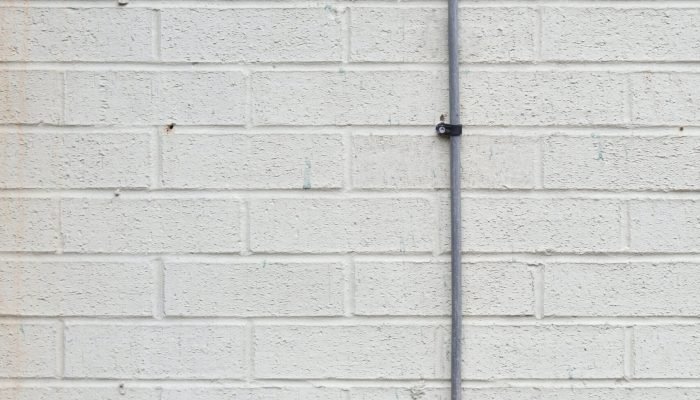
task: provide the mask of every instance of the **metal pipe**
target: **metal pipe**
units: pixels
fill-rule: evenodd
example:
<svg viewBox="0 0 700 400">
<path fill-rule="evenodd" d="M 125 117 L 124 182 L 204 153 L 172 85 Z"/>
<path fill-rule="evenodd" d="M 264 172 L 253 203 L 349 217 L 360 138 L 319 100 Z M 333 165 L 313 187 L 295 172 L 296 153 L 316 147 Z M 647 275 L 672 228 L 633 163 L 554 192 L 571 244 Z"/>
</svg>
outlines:
<svg viewBox="0 0 700 400">
<path fill-rule="evenodd" d="M 451 302 L 452 306 L 451 315 L 451 400 L 461 400 L 462 318 L 462 276 L 461 253 L 461 164 L 460 160 L 461 146 L 461 135 L 451 135 L 450 140 L 451 226 Z M 460 125 L 459 45 L 458 30 L 458 0 L 448 0 L 448 41 L 449 63 L 449 119 L 451 125 Z"/>
</svg>

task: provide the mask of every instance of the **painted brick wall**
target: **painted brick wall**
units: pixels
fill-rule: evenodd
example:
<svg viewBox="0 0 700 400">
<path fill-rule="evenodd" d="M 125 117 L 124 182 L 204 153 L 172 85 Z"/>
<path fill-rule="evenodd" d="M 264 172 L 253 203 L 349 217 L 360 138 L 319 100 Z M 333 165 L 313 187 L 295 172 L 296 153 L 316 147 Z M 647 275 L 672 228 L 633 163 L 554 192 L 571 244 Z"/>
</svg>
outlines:
<svg viewBox="0 0 700 400">
<path fill-rule="evenodd" d="M 127 6 L 104 0 L 6 0 L 0 8 L 0 400 L 122 400 L 446 400 L 448 387 L 449 287 L 448 143 L 434 136 L 433 126 L 447 110 L 445 0 L 305 1 L 131 0 Z M 463 194 L 465 322 L 464 393 L 469 400 L 700 400 L 700 59 L 700 5 L 697 1 L 603 0 L 461 1 L 462 118 L 467 127 L 463 145 Z"/>
</svg>

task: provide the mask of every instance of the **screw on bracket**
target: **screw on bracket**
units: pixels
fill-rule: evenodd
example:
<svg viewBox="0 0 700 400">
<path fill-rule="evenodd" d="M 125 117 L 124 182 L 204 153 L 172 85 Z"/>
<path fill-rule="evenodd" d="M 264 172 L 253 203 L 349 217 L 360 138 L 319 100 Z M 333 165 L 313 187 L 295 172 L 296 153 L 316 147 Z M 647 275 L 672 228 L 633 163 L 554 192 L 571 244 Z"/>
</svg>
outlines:
<svg viewBox="0 0 700 400">
<path fill-rule="evenodd" d="M 436 125 L 436 130 L 439 136 L 462 136 L 462 125 L 457 125 L 447 124 L 443 122 Z"/>
</svg>

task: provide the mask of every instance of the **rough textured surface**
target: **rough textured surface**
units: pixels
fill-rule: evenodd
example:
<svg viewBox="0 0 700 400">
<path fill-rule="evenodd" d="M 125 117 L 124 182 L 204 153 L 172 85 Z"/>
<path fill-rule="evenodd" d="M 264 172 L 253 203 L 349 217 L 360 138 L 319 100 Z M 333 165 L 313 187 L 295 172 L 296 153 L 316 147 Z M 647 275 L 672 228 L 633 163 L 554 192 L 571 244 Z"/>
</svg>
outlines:
<svg viewBox="0 0 700 400">
<path fill-rule="evenodd" d="M 441 138 L 430 136 L 380 136 L 376 135 L 358 136 L 353 139 L 352 182 L 354 187 L 374 189 L 398 188 L 413 189 L 449 188 L 449 142 Z M 462 137 L 462 188 L 492 188 L 497 189 L 520 188 L 530 188 L 534 187 L 535 159 L 538 150 L 537 142 L 531 138 L 512 137 L 470 136 Z"/>
<path fill-rule="evenodd" d="M 57 370 L 57 353 L 55 349 L 57 341 L 57 326 L 53 325 L 25 324 L 10 324 L 2 323 L 0 327 L 0 357 L 3 361 L 0 365 L 0 378 L 41 378 L 54 377 Z"/>
<path fill-rule="evenodd" d="M 637 61 L 700 61 L 700 12 L 696 9 L 635 9 L 601 8 L 546 8 L 543 13 L 542 22 L 542 46 L 543 58 L 550 60 L 593 61 L 610 61 L 614 60 Z"/>
<path fill-rule="evenodd" d="M 245 121 L 245 78 L 241 72 L 134 72 L 130 71 L 110 72 L 81 72 L 66 73 L 65 115 L 67 124 L 92 125 L 129 124 L 134 125 L 203 124 L 224 124 L 243 125 Z"/>
<path fill-rule="evenodd" d="M 152 315 L 153 305 L 153 292 L 155 288 L 153 267 L 145 263 L 58 263 L 16 262 L 2 261 L 0 265 L 0 291 L 8 299 L 0 303 L 0 315 L 42 315 L 46 316 L 67 315 L 106 316 L 147 316 Z"/>
<path fill-rule="evenodd" d="M 210 200 L 172 199 L 138 200 L 116 199 L 112 200 L 90 199 L 64 199 L 62 203 L 62 234 L 64 247 L 67 252 L 124 253 L 173 252 L 177 253 L 196 252 L 238 252 L 240 248 L 239 218 L 240 206 L 238 201 L 214 199 Z"/>
<path fill-rule="evenodd" d="M 696 252 L 700 250 L 700 201 L 687 201 L 649 200 L 647 201 L 633 201 L 629 203 L 630 225 L 630 245 L 633 250 L 641 252 Z"/>
<path fill-rule="evenodd" d="M 101 134 L 68 134 L 63 135 L 41 134 L 10 135 L 2 140 L 0 151 L 0 186 L 4 188 L 99 188 L 103 187 L 144 188 L 149 187 L 151 171 L 149 151 L 149 136 L 144 134 L 122 134 Z"/>
<path fill-rule="evenodd" d="M 643 315 L 656 316 L 694 316 L 700 313 L 700 300 L 697 288 L 700 283 L 698 272 L 700 265 L 692 263 L 655 264 L 649 263 L 631 263 L 627 264 L 546 264 L 544 278 L 545 285 L 544 296 L 545 314 L 563 316 L 603 316 L 607 315 L 620 316 Z"/>
<path fill-rule="evenodd" d="M 449 120 L 446 0 L 105 1 L 23 0 L 0 4 L 0 400 L 448 400 L 450 299 L 449 208 L 449 143 L 435 134 L 434 124 Z M 700 200 L 700 2 L 689 0 L 459 0 L 462 145 L 464 368 L 464 400 L 700 400 Z"/>
<path fill-rule="evenodd" d="M 587 125 L 614 124 L 623 122 L 625 117 L 625 77 L 621 74 L 602 72 L 477 72 L 462 72 L 461 84 L 462 100 L 462 123 L 476 125 Z M 605 92 L 604 96 L 597 95 Z"/>
<path fill-rule="evenodd" d="M 538 199 L 464 198 L 462 206 L 463 249 L 467 251 L 488 252 L 534 252 L 591 253 L 621 250 L 623 242 L 621 220 L 621 203 L 610 200 Z M 442 245 L 444 250 L 449 250 L 449 209 L 444 201 L 440 218 L 442 222 Z"/>
<path fill-rule="evenodd" d="M 50 199 L 38 199 L 0 198 L 0 247 L 0 251 L 9 252 L 55 252 L 59 245 L 59 212 L 58 203 Z"/>
<path fill-rule="evenodd" d="M 700 124 L 700 116 L 698 112 L 700 105 L 700 94 L 692 89 L 700 85 L 700 74 L 676 73 L 639 73 L 630 76 L 632 102 L 631 106 L 633 122 L 644 125 L 695 125 Z"/>
<path fill-rule="evenodd" d="M 544 147 L 544 186 L 548 188 L 566 189 L 653 190 L 700 190 L 700 164 L 698 163 L 700 151 L 700 138 L 676 136 L 654 137 L 604 137 L 593 135 L 585 138 L 577 137 L 555 136 L 546 139 Z"/>
<path fill-rule="evenodd" d="M 450 315 L 450 271 L 444 264 L 422 263 L 358 263 L 355 267 L 355 313 L 361 315 Z M 463 308 L 465 314 L 482 315 L 530 315 L 534 314 L 533 276 L 527 265 L 518 263 L 479 263 L 464 265 L 463 278 L 463 287 L 464 291 Z"/>
<path fill-rule="evenodd" d="M 190 400 L 194 398 L 202 400 L 267 400 L 271 399 L 280 400 L 345 400 L 345 390 L 336 388 L 320 388 L 254 388 L 250 389 L 242 388 L 230 388 L 222 389 L 218 388 L 196 389 L 165 389 L 163 392 L 162 400 Z"/>
<path fill-rule="evenodd" d="M 530 379 L 554 378 L 559 379 L 596 378 L 621 378 L 623 374 L 624 332 L 622 328 L 591 326 L 586 327 L 568 326 L 541 326 L 537 327 L 513 326 L 498 326 L 486 327 L 476 326 L 465 329 L 463 363 L 464 375 L 473 379 L 523 378 Z"/>
<path fill-rule="evenodd" d="M 151 43 L 153 28 L 152 22 L 154 15 L 153 11 L 118 8 L 24 8 L 4 8 L 1 16 L 4 24 L 12 29 L 3 30 L 3 38 L 0 42 L 0 50 L 3 60 L 12 61 L 147 61 L 155 59 Z M 19 2 L 10 4 L 20 6 Z"/>
<path fill-rule="evenodd" d="M 301 378 L 403 379 L 442 378 L 446 377 L 443 362 L 444 343 L 436 338 L 436 327 L 423 326 L 272 326 L 256 329 L 255 344 L 255 355 L 256 377 L 280 379 Z"/>
<path fill-rule="evenodd" d="M 178 264 L 168 263 L 165 267 L 165 311 L 167 315 L 204 316 L 309 316 L 343 315 L 343 273 L 341 265 L 311 264 L 285 264 L 264 262 L 257 264 Z"/>
<path fill-rule="evenodd" d="M 700 364 L 700 344 L 698 340 L 700 329 L 696 326 L 642 326 L 634 328 L 635 376 L 642 378 L 696 378 L 700 376 L 699 370 Z"/>
<path fill-rule="evenodd" d="M 15 123 L 20 124 L 24 123 L 35 124 L 39 123 L 56 124 L 63 122 L 63 99 L 64 91 L 62 74 L 54 71 L 33 71 L 0 71 L 0 123 Z"/>
<path fill-rule="evenodd" d="M 183 61 L 270 62 L 292 62 L 341 61 L 341 28 L 342 12 L 332 7 L 310 9 L 287 8 L 271 9 L 168 9 L 161 12 L 162 40 L 162 51 L 164 60 Z"/>
<path fill-rule="evenodd" d="M 251 202 L 250 229 L 250 240 L 251 250 L 264 253 L 269 252 L 313 253 L 334 252 L 379 252 L 386 251 L 399 253 L 410 252 L 431 251 L 433 244 L 431 228 L 434 221 L 430 202 L 424 199 L 400 198 L 373 198 L 371 199 L 347 199 L 343 200 L 327 199 L 295 199 L 255 200 Z"/>
<path fill-rule="evenodd" d="M 150 389 L 127 387 L 121 394 L 118 386 L 114 385 L 111 387 L 34 387 L 12 388 L 0 388 L 0 400 L 65 400 L 88 399 L 113 400 L 159 400 L 158 390 L 154 389 Z"/>
<path fill-rule="evenodd" d="M 409 8 L 397 10 L 386 8 L 365 8 L 359 7 L 352 10 L 350 28 L 353 33 L 351 44 L 351 61 L 394 62 L 447 62 L 447 27 L 445 23 L 447 16 L 446 9 Z M 461 13 L 459 20 L 459 43 L 470 44 L 461 47 L 460 61 L 468 62 L 507 62 L 532 60 L 534 56 L 534 31 L 537 14 L 534 9 L 489 7 L 490 8 L 471 8 L 466 12 Z M 377 24 L 381 20 L 382 29 L 378 29 Z"/>
<path fill-rule="evenodd" d="M 231 326 L 155 326 L 71 325 L 66 328 L 65 350 L 66 362 L 66 376 L 70 377 L 158 379 L 173 378 L 203 378 L 207 379 L 226 378 L 239 378 L 245 375 L 245 364 L 243 360 L 246 339 L 243 327 Z"/>
<path fill-rule="evenodd" d="M 439 116 L 447 111 L 447 97 L 446 74 L 439 72 L 390 71 L 386 72 L 364 71 L 334 72 L 267 72 L 255 73 L 252 78 L 253 96 L 253 122 L 260 125 L 429 125 L 437 122 Z"/>
<path fill-rule="evenodd" d="M 339 135 L 173 135 L 163 138 L 163 183 L 165 187 L 186 188 L 237 188 L 290 189 L 337 188 L 343 186 L 343 161 L 344 155 L 342 139 Z"/>
</svg>

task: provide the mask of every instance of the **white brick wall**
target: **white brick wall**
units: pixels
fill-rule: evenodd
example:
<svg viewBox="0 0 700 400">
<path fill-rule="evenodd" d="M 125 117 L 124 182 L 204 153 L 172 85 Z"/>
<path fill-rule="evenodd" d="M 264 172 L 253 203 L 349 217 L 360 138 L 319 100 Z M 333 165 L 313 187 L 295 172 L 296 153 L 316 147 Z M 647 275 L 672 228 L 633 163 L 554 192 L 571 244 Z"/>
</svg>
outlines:
<svg viewBox="0 0 700 400">
<path fill-rule="evenodd" d="M 122 7 L 114 0 L 74 1 L 32 0 L 0 3 L 0 400 L 445 400 L 449 398 L 449 145 L 434 134 L 433 125 L 448 111 L 446 0 L 220 1 L 132 0 Z M 464 319 L 464 397 L 478 400 L 700 400 L 700 130 L 700 3 L 692 0 L 504 0 L 498 1 L 460 0 L 462 122 L 466 125 L 462 144 Z"/>
</svg>

